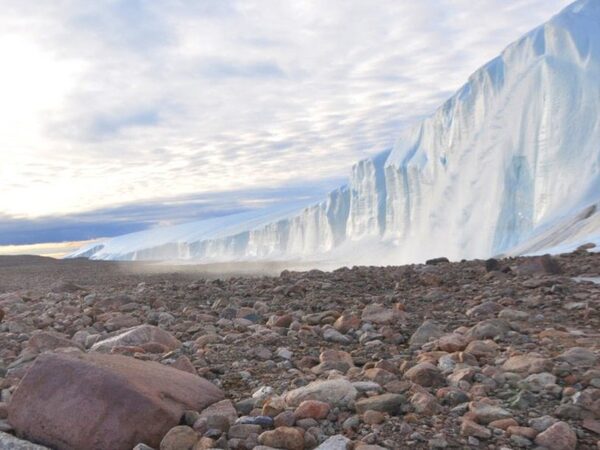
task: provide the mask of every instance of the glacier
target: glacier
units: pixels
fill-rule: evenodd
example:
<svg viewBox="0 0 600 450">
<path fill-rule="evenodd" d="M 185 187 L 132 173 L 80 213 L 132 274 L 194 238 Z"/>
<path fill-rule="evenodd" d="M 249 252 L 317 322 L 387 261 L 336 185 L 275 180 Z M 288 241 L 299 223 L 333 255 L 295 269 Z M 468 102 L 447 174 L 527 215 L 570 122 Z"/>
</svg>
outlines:
<svg viewBox="0 0 600 450">
<path fill-rule="evenodd" d="M 421 124 L 401 132 L 392 148 L 353 166 L 348 184 L 331 192 L 324 200 L 316 204 L 257 211 L 169 227 L 157 228 L 96 242 L 69 256 L 114 260 L 169 260 L 220 261 L 309 259 L 361 264 L 405 263 L 441 256 L 455 259 L 487 257 L 500 254 L 527 254 L 567 251 L 590 241 L 600 246 L 600 0 L 579 0 L 505 49 L 500 55 L 475 72 L 463 87 Z"/>
</svg>

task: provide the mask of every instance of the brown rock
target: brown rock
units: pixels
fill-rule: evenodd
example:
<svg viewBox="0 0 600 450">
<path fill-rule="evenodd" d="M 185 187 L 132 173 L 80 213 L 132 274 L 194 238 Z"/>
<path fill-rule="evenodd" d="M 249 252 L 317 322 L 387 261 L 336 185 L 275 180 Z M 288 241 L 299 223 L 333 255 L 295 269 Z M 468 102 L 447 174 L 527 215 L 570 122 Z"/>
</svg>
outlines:
<svg viewBox="0 0 600 450">
<path fill-rule="evenodd" d="M 263 445 L 280 449 L 291 450 L 304 450 L 304 438 L 303 434 L 299 429 L 290 427 L 281 427 L 274 430 L 262 432 L 258 439 L 260 444 Z"/>
<path fill-rule="evenodd" d="M 330 409 L 330 405 L 324 402 L 319 401 L 315 400 L 306 400 L 301 403 L 296 409 L 294 413 L 296 420 L 299 420 L 307 418 L 311 418 L 317 420 L 321 420 L 326 418 L 329 413 Z"/>
<path fill-rule="evenodd" d="M 192 450 L 199 439 L 198 433 L 188 426 L 177 426 L 168 431 L 160 443 L 160 450 Z"/>
<path fill-rule="evenodd" d="M 454 333 L 453 334 L 445 335 L 438 339 L 438 348 L 443 351 L 451 353 L 464 350 L 468 344 L 468 340 L 464 336 Z"/>
<path fill-rule="evenodd" d="M 535 439 L 538 433 L 535 429 L 529 427 L 513 426 L 509 426 L 506 430 L 509 435 L 516 435 L 524 437 L 531 440 Z"/>
<path fill-rule="evenodd" d="M 557 422 L 541 433 L 536 437 L 535 442 L 538 445 L 543 446 L 550 450 L 575 450 L 577 445 L 577 437 L 575 433 L 567 423 L 563 422 Z"/>
<path fill-rule="evenodd" d="M 276 416 L 285 410 L 286 406 L 285 401 L 282 397 L 276 396 L 272 396 L 267 398 L 262 407 L 262 415 L 272 417 Z"/>
<path fill-rule="evenodd" d="M 478 424 L 472 421 L 467 419 L 463 419 L 460 427 L 461 435 L 466 436 L 471 436 L 483 439 L 489 439 L 492 435 L 491 430 L 484 426 Z"/>
<path fill-rule="evenodd" d="M 94 353 L 73 355 L 45 353 L 38 357 L 16 390 L 9 406 L 9 421 L 19 434 L 30 440 L 63 450 L 128 450 L 141 442 L 156 448 L 167 431 L 177 425 L 185 410 L 201 410 L 223 398 L 223 393 L 211 383 L 199 377 L 152 362 L 146 362 L 123 356 Z"/>
<path fill-rule="evenodd" d="M 503 365 L 502 369 L 509 372 L 525 373 L 530 374 L 545 372 L 551 371 L 553 366 L 552 362 L 549 359 L 541 357 L 537 355 L 525 354 L 527 355 L 519 355 L 510 357 Z"/>
<path fill-rule="evenodd" d="M 375 425 L 383 423 L 385 420 L 385 415 L 381 412 L 373 410 L 368 410 L 363 414 L 362 418 L 363 422 L 370 425 Z"/>
<path fill-rule="evenodd" d="M 344 334 L 353 329 L 357 330 L 361 326 L 361 321 L 359 317 L 355 315 L 351 314 L 344 313 L 335 321 L 333 325 L 336 330 Z"/>
<path fill-rule="evenodd" d="M 507 419 L 503 419 L 495 420 L 489 423 L 490 428 L 496 428 L 504 430 L 506 430 L 510 427 L 517 427 L 519 426 L 518 422 L 514 419 L 513 418 L 509 418 Z"/>
</svg>

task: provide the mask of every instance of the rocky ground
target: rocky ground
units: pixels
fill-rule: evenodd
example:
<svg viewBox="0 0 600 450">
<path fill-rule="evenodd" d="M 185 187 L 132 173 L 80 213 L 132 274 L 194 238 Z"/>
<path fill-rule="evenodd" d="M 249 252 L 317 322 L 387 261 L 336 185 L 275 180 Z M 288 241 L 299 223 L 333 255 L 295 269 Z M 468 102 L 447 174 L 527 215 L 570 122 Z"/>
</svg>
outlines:
<svg viewBox="0 0 600 450">
<path fill-rule="evenodd" d="M 193 270 L 156 270 L 146 273 L 140 265 L 82 261 L 57 261 L 40 258 L 0 258 L 0 449 L 114 450 L 235 449 L 346 450 L 475 448 L 488 449 L 600 449 L 600 278 L 600 254 L 583 250 L 550 258 L 528 258 L 450 263 L 442 259 L 425 264 L 396 267 L 355 267 L 331 271 L 282 272 L 279 276 L 217 276 Z"/>
</svg>

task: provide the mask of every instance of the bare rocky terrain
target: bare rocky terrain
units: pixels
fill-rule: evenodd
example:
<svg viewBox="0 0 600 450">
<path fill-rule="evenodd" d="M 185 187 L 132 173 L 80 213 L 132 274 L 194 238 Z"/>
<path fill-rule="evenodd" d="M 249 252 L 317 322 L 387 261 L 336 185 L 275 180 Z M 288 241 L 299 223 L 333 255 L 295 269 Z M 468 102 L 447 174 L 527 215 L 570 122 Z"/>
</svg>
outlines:
<svg viewBox="0 0 600 450">
<path fill-rule="evenodd" d="M 399 267 L 354 267 L 329 271 L 280 271 L 276 263 L 266 267 L 218 267 L 174 267 L 79 260 L 59 261 L 35 257 L 0 257 L 0 449 L 115 450 L 283 449 L 360 450 L 393 449 L 600 449 L 600 254 L 583 250 L 558 256 L 449 263 L 443 259 Z"/>
</svg>

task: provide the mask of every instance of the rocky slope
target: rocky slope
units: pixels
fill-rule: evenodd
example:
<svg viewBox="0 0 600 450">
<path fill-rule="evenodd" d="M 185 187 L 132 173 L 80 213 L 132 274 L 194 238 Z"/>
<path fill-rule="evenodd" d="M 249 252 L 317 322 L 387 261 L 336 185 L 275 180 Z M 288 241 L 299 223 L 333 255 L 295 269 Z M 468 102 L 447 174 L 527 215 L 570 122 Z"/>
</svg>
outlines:
<svg viewBox="0 0 600 450">
<path fill-rule="evenodd" d="M 21 449 L 150 449 L 336 449 L 345 450 L 474 448 L 505 449 L 531 448 L 557 450 L 600 448 L 600 275 L 600 254 L 582 250 L 561 256 L 447 263 L 443 258 L 426 264 L 392 267 L 355 267 L 331 271 L 283 272 L 278 276 L 204 276 L 201 272 L 165 270 L 144 274 L 137 265 L 104 262 L 19 260 L 11 267 L 3 263 L 0 281 L 0 448 Z"/>
</svg>

